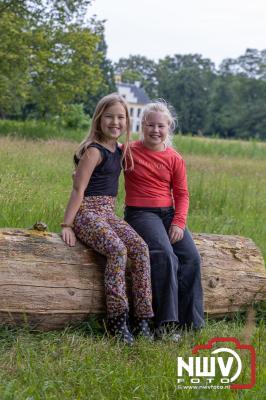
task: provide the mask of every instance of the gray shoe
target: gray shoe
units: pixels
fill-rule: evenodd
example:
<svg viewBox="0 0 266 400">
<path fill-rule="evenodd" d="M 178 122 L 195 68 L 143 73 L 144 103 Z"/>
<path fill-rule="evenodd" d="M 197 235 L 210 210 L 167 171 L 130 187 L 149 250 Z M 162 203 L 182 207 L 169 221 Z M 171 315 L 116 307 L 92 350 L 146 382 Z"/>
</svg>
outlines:
<svg viewBox="0 0 266 400">
<path fill-rule="evenodd" d="M 176 343 L 180 342 L 181 338 L 182 338 L 181 334 L 177 331 L 177 329 L 172 326 L 164 325 L 155 329 L 154 334 L 154 340 L 159 340 L 172 342 Z"/>
</svg>

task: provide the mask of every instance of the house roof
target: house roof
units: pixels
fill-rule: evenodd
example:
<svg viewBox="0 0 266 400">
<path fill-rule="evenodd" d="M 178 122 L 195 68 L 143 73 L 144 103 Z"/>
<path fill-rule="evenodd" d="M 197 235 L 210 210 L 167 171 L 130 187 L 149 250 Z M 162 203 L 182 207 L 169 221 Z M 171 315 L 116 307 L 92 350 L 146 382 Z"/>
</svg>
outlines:
<svg viewBox="0 0 266 400">
<path fill-rule="evenodd" d="M 150 100 L 148 96 L 143 88 L 139 87 L 135 84 L 123 83 L 118 83 L 117 86 L 118 90 L 120 88 L 118 87 L 124 88 L 128 88 L 133 94 L 135 98 L 136 96 L 137 102 L 137 103 L 142 104 L 146 104 L 150 102 Z"/>
</svg>

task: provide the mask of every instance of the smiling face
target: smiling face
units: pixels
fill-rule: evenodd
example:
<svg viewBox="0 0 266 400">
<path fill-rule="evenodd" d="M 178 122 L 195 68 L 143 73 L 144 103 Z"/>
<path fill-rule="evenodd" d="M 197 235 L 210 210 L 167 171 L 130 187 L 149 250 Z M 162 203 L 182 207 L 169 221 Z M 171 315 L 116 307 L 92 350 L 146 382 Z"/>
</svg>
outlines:
<svg viewBox="0 0 266 400">
<path fill-rule="evenodd" d="M 117 102 L 111 106 L 106 108 L 101 116 L 101 122 L 100 122 L 102 134 L 104 135 L 104 140 L 108 141 L 111 140 L 117 140 L 126 130 L 127 126 L 127 122 L 126 111 L 124 107 L 121 103 Z"/>
<path fill-rule="evenodd" d="M 157 151 L 163 151 L 165 147 L 165 141 L 169 133 L 169 121 L 167 117 L 164 113 L 160 112 L 151 112 L 143 122 L 142 128 L 143 136 L 144 137 L 143 142 L 144 146 L 152 150 Z"/>
</svg>

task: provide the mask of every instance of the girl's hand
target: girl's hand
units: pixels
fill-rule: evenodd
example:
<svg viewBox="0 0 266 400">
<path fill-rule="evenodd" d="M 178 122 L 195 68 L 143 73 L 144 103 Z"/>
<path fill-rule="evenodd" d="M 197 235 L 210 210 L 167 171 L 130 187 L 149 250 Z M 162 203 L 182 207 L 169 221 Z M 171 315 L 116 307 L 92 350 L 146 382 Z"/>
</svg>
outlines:
<svg viewBox="0 0 266 400">
<path fill-rule="evenodd" d="M 176 225 L 171 225 L 168 233 L 169 239 L 171 244 L 175 244 L 174 243 L 183 239 L 184 231 Z"/>
<path fill-rule="evenodd" d="M 75 246 L 76 242 L 76 238 L 73 229 L 69 227 L 65 227 L 63 228 L 62 229 L 62 233 L 61 231 L 62 239 L 70 246 Z"/>
</svg>

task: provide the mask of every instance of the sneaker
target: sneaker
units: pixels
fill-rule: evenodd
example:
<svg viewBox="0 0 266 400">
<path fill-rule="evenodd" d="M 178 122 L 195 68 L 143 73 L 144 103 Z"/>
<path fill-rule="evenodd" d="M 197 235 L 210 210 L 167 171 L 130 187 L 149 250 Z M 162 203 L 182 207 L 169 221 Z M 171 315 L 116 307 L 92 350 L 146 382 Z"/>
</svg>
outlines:
<svg viewBox="0 0 266 400">
<path fill-rule="evenodd" d="M 180 342 L 181 338 L 182 338 L 181 334 L 177 331 L 177 329 L 173 327 L 173 325 L 162 325 L 154 330 L 154 339 L 157 340 L 168 341 L 176 343 Z"/>
</svg>

